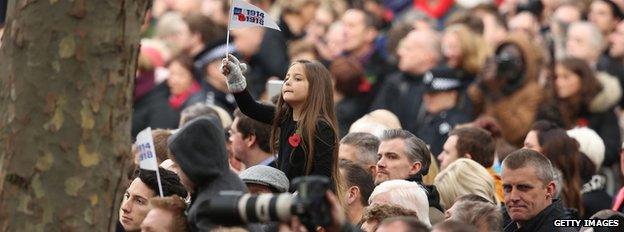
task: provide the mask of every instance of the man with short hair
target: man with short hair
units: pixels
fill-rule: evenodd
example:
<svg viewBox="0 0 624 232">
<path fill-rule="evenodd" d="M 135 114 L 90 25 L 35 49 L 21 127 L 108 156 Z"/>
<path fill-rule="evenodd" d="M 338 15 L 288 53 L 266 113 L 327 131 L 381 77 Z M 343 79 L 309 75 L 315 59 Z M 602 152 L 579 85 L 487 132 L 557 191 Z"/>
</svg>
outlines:
<svg viewBox="0 0 624 232">
<path fill-rule="evenodd" d="M 141 231 L 152 232 L 184 232 L 188 231 L 186 217 L 184 213 L 186 206 L 184 199 L 176 196 L 172 196 L 170 197 L 156 197 L 149 200 L 149 204 L 150 210 L 141 224 Z"/>
<path fill-rule="evenodd" d="M 399 216 L 401 217 L 394 217 L 383 220 L 376 231 L 377 232 L 429 232 L 428 226 L 427 226 L 415 218 L 413 217 Z"/>
<path fill-rule="evenodd" d="M 421 104 L 425 88 L 422 80 L 426 72 L 435 67 L 440 62 L 442 55 L 440 49 L 440 37 L 437 32 L 430 30 L 416 30 L 411 32 L 399 42 L 397 49 L 397 54 L 399 58 L 398 67 L 400 72 L 390 75 L 382 86 L 371 107 L 371 110 L 380 109 L 386 109 L 395 114 L 399 119 L 403 128 L 413 133 L 417 133 L 417 130 L 425 115 L 425 109 L 423 104 Z"/>
<path fill-rule="evenodd" d="M 425 143 L 414 135 L 408 131 L 399 129 L 386 130 L 381 138 L 381 142 L 378 149 L 378 157 L 375 180 L 376 185 L 388 180 L 399 179 L 406 179 L 418 181 L 422 179 L 422 175 L 426 175 L 431 162 L 430 157 L 430 152 Z"/>
<path fill-rule="evenodd" d="M 474 126 L 466 126 L 453 130 L 444 144 L 442 152 L 437 156 L 440 163 L 441 171 L 460 158 L 468 158 L 474 160 L 488 170 L 495 182 L 496 192 L 496 196 L 500 201 L 504 198 L 501 180 L 499 175 L 492 168 L 494 162 L 495 154 L 496 142 L 488 131 Z"/>
<path fill-rule="evenodd" d="M 475 201 L 462 201 L 454 204 L 454 212 L 450 218 L 451 220 L 455 220 L 467 223 L 468 224 L 476 226 L 480 231 L 497 231 L 501 228 L 502 224 L 502 215 L 500 211 L 499 207 L 490 203 Z"/>
<path fill-rule="evenodd" d="M 443 210 L 439 203 L 439 195 L 434 185 L 423 185 L 422 177 L 428 173 L 431 162 L 431 154 L 425 143 L 407 130 L 395 129 L 384 131 L 378 151 L 378 160 L 376 168 L 375 181 L 375 185 L 378 185 L 385 181 L 398 179 L 416 182 L 425 188 L 433 221 L 443 218 Z"/>
<path fill-rule="evenodd" d="M 368 200 L 375 186 L 371 174 L 365 169 L 355 163 L 348 160 L 340 160 L 339 165 L 339 170 L 345 181 L 344 183 L 346 188 L 344 198 L 345 208 L 348 218 L 352 224 L 356 224 L 360 222 L 365 207 L 368 206 Z"/>
<path fill-rule="evenodd" d="M 546 157 L 535 151 L 527 149 L 520 149 L 509 154 L 502 162 L 503 169 L 501 174 L 505 196 L 505 211 L 503 217 L 507 219 L 504 223 L 504 232 L 517 231 L 562 231 L 555 227 L 554 220 L 563 219 L 571 219 L 566 217 L 562 201 L 558 199 L 554 199 L 556 188 L 554 180 L 554 172 L 552 164 Z"/>
<path fill-rule="evenodd" d="M 382 85 L 385 79 L 385 76 L 394 71 L 394 67 L 388 63 L 382 54 L 383 49 L 374 44 L 379 34 L 380 20 L 373 14 L 360 9 L 353 8 L 346 11 L 342 16 L 341 21 L 344 26 L 344 35 L 346 39 L 344 45 L 344 49 L 346 55 L 359 60 L 365 70 L 365 75 L 373 86 L 372 90 L 374 95 L 376 89 Z"/>
<path fill-rule="evenodd" d="M 377 153 L 380 142 L 379 138 L 369 133 L 361 132 L 353 132 L 346 135 L 341 139 L 339 147 L 339 158 L 342 159 L 349 160 L 360 166 L 371 173 L 375 166 L 377 162 Z"/>
<path fill-rule="evenodd" d="M 595 68 L 598 61 L 605 48 L 605 41 L 600 29 L 593 24 L 585 21 L 572 23 L 569 27 L 567 34 L 566 51 L 571 56 L 585 60 L 590 66 Z"/>
<path fill-rule="evenodd" d="M 234 111 L 235 118 L 231 125 L 229 135 L 230 133 L 229 139 L 232 144 L 232 149 L 235 157 L 245 164 L 247 167 L 251 167 L 255 165 L 267 165 L 272 167 L 276 167 L 275 156 L 271 152 L 269 143 L 271 130 L 270 125 L 262 123 L 250 118 L 242 113 L 238 109 Z"/>
<path fill-rule="evenodd" d="M 148 202 L 150 199 L 159 195 L 159 190 L 156 172 L 142 169 L 135 172 L 135 177 L 127 189 L 124 195 L 119 214 L 119 224 L 117 227 L 117 231 L 125 231 L 129 232 L 134 231 L 140 231 L 140 226 L 149 211 Z M 163 196 L 169 196 L 176 195 L 183 198 L 187 197 L 187 192 L 181 183 L 179 177 L 174 173 L 163 168 L 159 168 L 160 177 L 163 194 Z"/>
</svg>

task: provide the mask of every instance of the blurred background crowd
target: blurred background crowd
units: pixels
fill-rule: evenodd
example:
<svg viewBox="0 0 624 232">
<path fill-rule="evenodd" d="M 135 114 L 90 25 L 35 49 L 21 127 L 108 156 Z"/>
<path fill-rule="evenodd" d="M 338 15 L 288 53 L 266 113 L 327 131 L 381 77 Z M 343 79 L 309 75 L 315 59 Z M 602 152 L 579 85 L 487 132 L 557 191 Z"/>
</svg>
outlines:
<svg viewBox="0 0 624 232">
<path fill-rule="evenodd" d="M 341 139 L 351 132 L 362 132 L 381 137 L 386 129 L 401 129 L 411 132 L 427 144 L 432 155 L 429 176 L 424 176 L 424 184 L 436 185 L 441 198 L 440 212 L 449 209 L 458 195 L 449 194 L 442 184 L 447 169 L 457 158 L 470 158 L 482 165 L 495 180 L 501 172 L 501 162 L 511 152 L 523 147 L 537 150 L 549 158 L 555 168 L 558 192 L 567 207 L 576 210 L 579 217 L 586 218 L 603 209 L 610 209 L 621 185 L 619 154 L 622 146 L 621 131 L 622 87 L 624 83 L 624 42 L 623 1 L 519 0 L 498 1 L 478 0 L 334 0 L 248 0 L 265 11 L 280 25 L 281 31 L 257 27 L 232 30 L 229 47 L 225 44 L 227 31 L 229 2 L 225 0 L 155 0 L 145 24 L 134 93 L 133 136 L 146 127 L 172 129 L 178 128 L 181 113 L 198 103 L 211 106 L 223 120 L 232 168 L 240 171 L 261 161 L 268 156 L 247 155 L 235 133 L 241 130 L 240 117 L 235 117 L 236 102 L 227 89 L 225 78 L 218 70 L 226 50 L 233 53 L 251 67 L 245 75 L 251 95 L 266 102 L 271 101 L 267 88 L 268 81 L 283 79 L 290 63 L 298 59 L 317 60 L 331 71 L 334 87 L 334 100 Z M 485 129 L 494 142 L 493 157 L 480 159 L 471 149 L 483 150 L 489 138 L 479 138 L 479 133 L 456 131 L 459 124 Z M 375 178 L 382 159 L 375 150 L 372 157 L 351 157 Z M 492 202 L 504 202 L 501 186 Z M 477 172 L 472 168 L 465 167 L 455 172 Z M 341 159 L 347 153 L 341 143 Z M 351 143 L 361 143 L 364 139 L 358 137 Z M 239 139 L 246 141 L 249 131 Z M 264 154 L 271 155 L 265 145 Z"/>
</svg>

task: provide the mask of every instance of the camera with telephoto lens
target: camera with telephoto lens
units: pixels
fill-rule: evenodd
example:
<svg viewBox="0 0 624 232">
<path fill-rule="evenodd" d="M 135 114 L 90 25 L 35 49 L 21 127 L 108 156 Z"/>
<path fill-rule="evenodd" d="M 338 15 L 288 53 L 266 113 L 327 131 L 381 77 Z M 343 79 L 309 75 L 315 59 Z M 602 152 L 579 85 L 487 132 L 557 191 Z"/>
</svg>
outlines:
<svg viewBox="0 0 624 232">
<path fill-rule="evenodd" d="M 244 225 L 248 223 L 289 222 L 293 216 L 297 216 L 309 231 L 315 231 L 317 226 L 326 226 L 330 224 L 331 220 L 331 207 L 325 197 L 326 192 L 330 186 L 330 182 L 327 177 L 315 176 L 306 176 L 293 179 L 293 184 L 296 188 L 296 194 L 285 193 L 279 194 L 261 194 L 257 195 L 235 191 L 223 191 L 217 196 L 210 200 L 208 207 L 209 216 L 211 220 L 225 226 L 233 226 Z"/>
</svg>

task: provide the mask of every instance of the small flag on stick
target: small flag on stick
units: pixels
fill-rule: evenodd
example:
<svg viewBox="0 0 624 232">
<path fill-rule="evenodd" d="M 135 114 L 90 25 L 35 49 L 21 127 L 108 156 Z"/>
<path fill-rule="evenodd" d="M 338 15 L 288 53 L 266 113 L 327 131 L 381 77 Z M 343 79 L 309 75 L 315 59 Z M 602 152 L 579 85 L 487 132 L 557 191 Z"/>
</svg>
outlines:
<svg viewBox="0 0 624 232">
<path fill-rule="evenodd" d="M 164 197 L 162 189 L 161 181 L 158 169 L 158 164 L 155 152 L 152 134 L 151 128 L 149 127 L 137 134 L 137 148 L 139 152 L 139 165 L 141 169 L 156 171 L 157 177 L 158 186 L 161 197 Z"/>
<path fill-rule="evenodd" d="M 281 31 L 279 27 L 266 12 L 259 8 L 253 5 L 242 0 L 232 0 L 231 7 L 229 13 L 228 28 L 226 42 L 226 47 L 230 46 L 229 45 L 229 31 L 232 29 L 260 26 L 270 28 Z M 228 53 L 226 49 L 226 58 Z"/>
</svg>

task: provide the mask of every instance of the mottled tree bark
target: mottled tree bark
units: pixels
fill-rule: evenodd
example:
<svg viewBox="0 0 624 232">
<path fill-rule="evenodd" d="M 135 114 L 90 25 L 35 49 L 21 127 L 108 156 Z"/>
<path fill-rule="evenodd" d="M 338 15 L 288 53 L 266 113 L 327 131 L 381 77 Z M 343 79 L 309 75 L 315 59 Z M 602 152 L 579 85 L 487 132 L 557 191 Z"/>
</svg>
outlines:
<svg viewBox="0 0 624 232">
<path fill-rule="evenodd" d="M 9 0 L 6 26 L 0 50 L 0 231 L 109 231 L 114 228 L 123 188 L 120 184 L 129 159 L 131 102 L 131 95 L 138 51 L 140 27 L 151 0 Z"/>
</svg>

